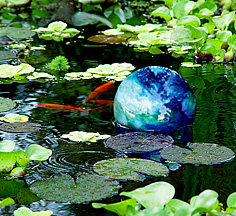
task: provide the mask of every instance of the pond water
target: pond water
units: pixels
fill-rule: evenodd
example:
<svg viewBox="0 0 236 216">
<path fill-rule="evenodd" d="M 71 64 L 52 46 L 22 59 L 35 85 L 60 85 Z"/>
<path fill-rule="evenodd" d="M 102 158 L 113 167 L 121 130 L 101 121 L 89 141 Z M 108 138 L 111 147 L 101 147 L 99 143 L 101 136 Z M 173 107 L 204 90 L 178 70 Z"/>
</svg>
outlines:
<svg viewBox="0 0 236 216">
<path fill-rule="evenodd" d="M 18 107 L 3 114 L 12 113 L 25 114 L 30 117 L 30 122 L 40 123 L 43 127 L 39 132 L 23 133 L 14 133 L 0 132 L 0 138 L 14 140 L 18 149 L 24 149 L 29 145 L 35 143 L 51 149 L 53 153 L 49 160 L 41 163 L 39 167 L 29 171 L 25 178 L 28 185 L 37 180 L 61 173 L 68 173 L 74 177 L 84 172 L 93 174 L 92 165 L 98 161 L 121 156 L 120 153 L 106 147 L 103 141 L 88 145 L 87 143 L 77 143 L 60 138 L 60 135 L 74 131 L 98 132 L 102 134 L 114 135 L 115 129 L 112 109 L 108 109 L 103 112 L 89 112 L 67 111 L 38 107 L 36 103 L 52 103 L 79 106 L 85 101 L 90 92 L 104 82 L 98 79 L 91 80 L 67 81 L 61 83 L 45 82 L 36 82 L 5 84 L 0 84 L 0 97 L 7 97 L 19 102 Z M 230 148 L 235 152 L 236 130 L 236 65 L 228 65 L 205 63 L 200 68 L 187 68 L 179 66 L 183 59 L 173 58 L 169 55 L 152 56 L 144 53 L 136 53 L 130 48 L 118 45 L 98 45 L 86 42 L 77 43 L 71 42 L 71 44 L 51 42 L 47 43 L 47 51 L 37 51 L 26 60 L 36 68 L 58 55 L 64 55 L 69 61 L 74 71 L 84 71 L 88 68 L 97 66 L 101 64 L 121 63 L 123 62 L 132 63 L 136 69 L 147 66 L 155 65 L 168 67 L 180 73 L 189 83 L 193 90 L 197 100 L 197 113 L 195 122 L 192 127 L 193 133 L 193 141 L 203 143 L 216 143 Z M 229 194 L 236 191 L 235 178 L 236 158 L 230 161 L 214 165 L 183 165 L 176 170 L 170 171 L 167 177 L 148 177 L 143 181 L 119 181 L 122 186 L 121 191 L 129 191 L 156 181 L 166 181 L 172 184 L 176 190 L 176 197 L 186 201 L 193 196 L 208 188 L 215 190 L 220 194 L 220 201 L 224 202 Z M 97 210 L 92 208 L 91 203 L 79 204 L 58 203 L 44 200 L 37 200 L 27 189 L 25 184 L 16 194 L 19 203 L 9 207 L 1 208 L 0 215 L 12 215 L 13 211 L 22 205 L 27 205 L 32 211 L 45 210 L 52 210 L 55 215 L 113 215 L 105 210 Z M 113 99 L 119 83 L 116 83 L 116 89 L 103 96 L 107 99 Z M 119 201 L 120 197 L 117 195 L 102 201 L 107 203 Z"/>
</svg>

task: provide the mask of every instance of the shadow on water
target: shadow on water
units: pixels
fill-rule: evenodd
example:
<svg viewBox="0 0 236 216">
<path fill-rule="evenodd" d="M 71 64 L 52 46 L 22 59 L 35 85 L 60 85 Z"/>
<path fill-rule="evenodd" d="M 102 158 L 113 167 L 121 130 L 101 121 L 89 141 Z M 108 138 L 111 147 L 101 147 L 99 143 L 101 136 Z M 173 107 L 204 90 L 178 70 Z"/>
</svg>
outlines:
<svg viewBox="0 0 236 216">
<path fill-rule="evenodd" d="M 48 83 L 29 82 L 24 84 L 16 83 L 10 85 L 0 84 L 1 91 L 0 96 L 19 101 L 19 107 L 3 114 L 12 112 L 29 115 L 31 122 L 43 124 L 43 128 L 40 132 L 18 134 L 14 133 L 1 132 L 0 136 L 5 139 L 11 139 L 15 141 L 18 149 L 25 149 L 29 144 L 36 143 L 53 150 L 53 155 L 48 161 L 44 162 L 36 169 L 30 171 L 26 178 L 28 184 L 45 177 L 49 177 L 54 174 L 66 172 L 73 176 L 84 172 L 93 173 L 92 165 L 99 160 L 118 157 L 119 153 L 106 147 L 102 141 L 93 144 L 83 143 L 76 143 L 60 138 L 62 134 L 77 130 L 114 135 L 115 131 L 114 120 L 112 109 L 108 109 L 103 112 L 71 111 L 55 110 L 38 107 L 35 103 L 53 103 L 77 106 L 81 106 L 90 92 L 104 82 L 96 80 L 82 80 L 78 81 L 68 81 L 61 83 Z M 97 66 L 101 64 L 120 62 L 128 62 L 133 64 L 136 69 L 151 65 L 167 66 L 177 71 L 188 81 L 194 92 L 197 100 L 197 114 L 193 129 L 193 142 L 217 143 L 230 148 L 235 151 L 236 107 L 236 89 L 235 66 L 229 65 L 214 65 L 209 62 L 198 68 L 188 68 L 180 67 L 180 60 L 166 55 L 154 57 L 148 54 L 134 52 L 130 48 L 117 46 L 93 47 L 86 44 L 78 45 L 72 44 L 66 47 L 63 44 L 58 53 L 52 49 L 49 55 L 54 56 L 62 53 L 69 59 L 74 71 L 84 71 L 88 68 Z M 183 165 L 178 169 L 170 172 L 167 177 L 148 177 L 143 181 L 139 182 L 133 181 L 120 181 L 122 187 L 120 191 L 127 191 L 144 186 L 155 181 L 166 181 L 174 185 L 176 189 L 176 197 L 187 201 L 191 197 L 208 188 L 215 190 L 220 194 L 220 201 L 223 202 L 230 193 L 236 191 L 234 170 L 236 166 L 236 159 L 227 162 L 214 165 L 202 165 L 198 166 L 190 165 Z M 58 203 L 40 200 L 25 204 L 34 211 L 51 209 L 57 215 L 112 215 L 112 213 L 101 210 L 93 209 L 90 204 L 76 204 Z M 12 215 L 13 211 L 20 206 L 15 205 L 1 209 L 1 215 Z M 120 201 L 119 195 L 102 201 L 107 203 Z M 106 99 L 113 99 L 115 91 L 108 94 Z M 35 65 L 43 64 L 44 58 L 41 63 L 36 63 Z"/>
</svg>

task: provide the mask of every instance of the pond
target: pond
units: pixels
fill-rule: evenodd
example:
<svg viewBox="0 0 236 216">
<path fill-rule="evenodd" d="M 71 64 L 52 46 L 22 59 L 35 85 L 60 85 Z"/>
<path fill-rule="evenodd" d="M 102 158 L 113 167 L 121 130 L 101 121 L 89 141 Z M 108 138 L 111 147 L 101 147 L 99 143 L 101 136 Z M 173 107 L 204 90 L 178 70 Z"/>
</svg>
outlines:
<svg viewBox="0 0 236 216">
<path fill-rule="evenodd" d="M 1 199 L 9 196 L 16 197 L 17 201 L 15 205 L 5 207 L 0 210 L 1 215 L 12 215 L 14 210 L 23 205 L 28 206 L 32 211 L 47 210 L 52 210 L 55 215 L 112 215 L 112 213 L 104 210 L 92 208 L 91 203 L 75 204 L 41 200 L 29 191 L 27 186 L 38 180 L 62 173 L 68 173 L 75 179 L 83 173 L 94 173 L 92 165 L 100 160 L 124 156 L 121 153 L 107 147 L 102 139 L 94 143 L 75 142 L 61 138 L 61 134 L 67 134 L 72 131 L 98 132 L 102 134 L 115 135 L 114 115 L 112 109 L 108 108 L 100 112 L 53 109 L 48 109 L 44 107 L 39 107 L 36 103 L 48 103 L 81 106 L 88 96 L 95 88 L 104 83 L 101 79 L 91 79 L 87 80 L 81 80 L 57 82 L 42 82 L 30 81 L 26 83 L 0 84 L 0 96 L 9 98 L 18 102 L 18 107 L 2 114 L 15 113 L 29 115 L 30 122 L 42 124 L 41 130 L 35 132 L 19 133 L 0 132 L 1 139 L 8 139 L 16 141 L 16 149 L 24 149 L 31 144 L 38 144 L 52 150 L 52 155 L 47 161 L 43 161 L 38 167 L 29 170 L 25 177 L 26 184 L 18 180 L 4 183 L 8 189 L 7 194 L 4 188 L 0 191 Z M 63 55 L 68 59 L 73 71 L 84 71 L 88 68 L 95 67 L 101 64 L 121 63 L 125 62 L 133 64 L 136 69 L 154 65 L 167 67 L 176 71 L 185 78 L 193 89 L 197 102 L 197 110 L 196 119 L 192 127 L 194 142 L 205 143 L 216 143 L 236 151 L 235 146 L 236 137 L 235 133 L 236 125 L 236 89 L 235 64 L 224 64 L 203 63 L 201 67 L 193 68 L 181 67 L 181 58 L 174 58 L 169 55 L 152 56 L 151 54 L 135 52 L 131 48 L 120 45 L 98 45 L 86 40 L 76 41 L 70 40 L 70 43 L 64 42 L 47 42 L 47 51 L 37 51 L 26 60 L 35 68 L 58 55 Z M 220 201 L 224 203 L 228 195 L 236 190 L 235 179 L 235 174 L 236 159 L 213 165 L 182 165 L 171 170 L 166 177 L 157 177 L 147 176 L 143 181 L 121 180 L 119 191 L 129 191 L 156 181 L 165 181 L 171 183 L 176 189 L 176 197 L 186 201 L 193 196 L 206 189 L 213 189 L 220 194 Z M 112 100 L 120 82 L 115 82 L 115 89 L 101 96 L 107 100 Z M 119 194 L 100 201 L 106 203 L 121 201 Z"/>
</svg>

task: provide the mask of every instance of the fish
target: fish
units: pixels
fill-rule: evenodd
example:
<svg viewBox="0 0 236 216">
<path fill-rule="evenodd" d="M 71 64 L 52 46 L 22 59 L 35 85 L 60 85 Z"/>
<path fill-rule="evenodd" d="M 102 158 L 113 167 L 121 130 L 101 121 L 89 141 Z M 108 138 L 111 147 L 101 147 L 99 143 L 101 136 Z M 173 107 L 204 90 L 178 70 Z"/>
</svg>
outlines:
<svg viewBox="0 0 236 216">
<path fill-rule="evenodd" d="M 97 98 L 98 96 L 104 93 L 109 91 L 110 90 L 114 88 L 114 85 L 115 81 L 110 81 L 106 83 L 101 85 L 91 92 L 85 102 L 85 104 L 86 104 Z"/>
<path fill-rule="evenodd" d="M 114 100 L 90 100 L 91 103 L 105 105 L 113 105 L 114 104 Z"/>
<path fill-rule="evenodd" d="M 67 110 L 84 111 L 101 112 L 104 108 L 108 107 L 109 104 L 106 104 L 103 106 L 95 108 L 91 108 L 87 109 L 87 108 L 78 107 L 67 105 L 52 104 L 50 103 L 38 103 L 36 104 L 40 107 L 43 107 L 53 109 Z"/>
</svg>

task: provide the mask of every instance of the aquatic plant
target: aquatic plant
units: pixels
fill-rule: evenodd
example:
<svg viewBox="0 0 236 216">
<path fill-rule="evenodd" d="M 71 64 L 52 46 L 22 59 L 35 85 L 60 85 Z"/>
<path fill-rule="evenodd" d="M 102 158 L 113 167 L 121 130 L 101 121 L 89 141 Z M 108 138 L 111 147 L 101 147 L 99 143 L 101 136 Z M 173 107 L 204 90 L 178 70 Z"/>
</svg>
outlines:
<svg viewBox="0 0 236 216">
<path fill-rule="evenodd" d="M 29 209 L 30 208 L 25 207 L 22 207 L 18 208 L 18 209 L 14 211 L 14 216 L 25 216 L 23 215 L 32 216 L 49 216 L 53 214 L 53 211 L 49 210 L 43 211 L 38 211 L 34 212 Z"/>
<path fill-rule="evenodd" d="M 97 142 L 97 140 L 101 139 L 105 139 L 111 136 L 109 135 L 102 135 L 97 132 L 97 133 L 90 132 L 78 131 L 73 131 L 68 134 L 64 134 L 60 137 L 65 138 L 67 138 L 73 141 L 80 142 L 87 142 L 85 141 L 92 142 Z"/>
<path fill-rule="evenodd" d="M 0 117 L 0 120 L 3 121 L 12 123 L 13 122 L 27 122 L 29 118 L 28 116 L 24 115 L 17 114 L 11 113 L 12 114 L 8 114 L 4 116 Z"/>
<path fill-rule="evenodd" d="M 74 28 L 66 28 L 67 26 L 68 25 L 64 22 L 60 21 L 56 21 L 49 24 L 48 27 L 44 28 L 41 27 L 37 29 L 34 29 L 34 31 L 38 33 L 39 38 L 47 40 L 54 40 L 58 42 L 58 41 L 62 41 L 66 38 L 71 38 L 75 36 L 79 33 L 79 30 L 78 30 Z"/>
<path fill-rule="evenodd" d="M 0 142 L 0 162 L 1 160 L 0 169 L 0 174 L 6 176 L 13 177 L 18 176 L 22 176 L 26 174 L 26 169 L 29 165 L 30 160 L 42 161 L 47 160 L 52 153 L 52 151 L 41 146 L 36 144 L 32 144 L 27 147 L 25 151 L 21 150 L 13 151 L 15 144 L 13 141 L 9 140 L 5 140 Z"/>
<path fill-rule="evenodd" d="M 219 197 L 218 193 L 213 190 L 208 189 L 203 191 L 198 195 L 192 197 L 189 203 L 183 201 L 175 198 L 173 198 L 175 193 L 175 189 L 170 183 L 159 181 L 161 182 L 155 182 L 144 187 L 133 190 L 134 191 L 120 193 L 121 196 L 125 196 L 131 198 L 120 202 L 108 204 L 98 203 L 92 203 L 93 208 L 103 208 L 109 211 L 114 212 L 120 216 L 125 216 L 129 215 L 142 216 L 156 215 L 165 216 L 176 216 L 180 215 L 182 216 L 199 215 L 208 214 L 206 215 L 218 216 L 235 215 L 236 211 L 235 209 L 236 205 L 236 192 L 229 195 L 226 202 L 228 207 L 224 210 L 222 207 L 223 205 L 219 202 L 218 197 Z"/>
<path fill-rule="evenodd" d="M 15 201 L 11 198 L 6 198 L 1 201 L 0 202 L 0 208 L 4 206 L 6 206 L 15 204 Z"/>
<path fill-rule="evenodd" d="M 8 98 L 6 98 L 0 97 L 0 112 L 4 112 L 12 109 L 16 107 L 17 104 L 12 100 Z"/>
</svg>

